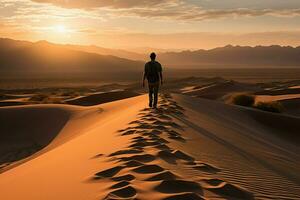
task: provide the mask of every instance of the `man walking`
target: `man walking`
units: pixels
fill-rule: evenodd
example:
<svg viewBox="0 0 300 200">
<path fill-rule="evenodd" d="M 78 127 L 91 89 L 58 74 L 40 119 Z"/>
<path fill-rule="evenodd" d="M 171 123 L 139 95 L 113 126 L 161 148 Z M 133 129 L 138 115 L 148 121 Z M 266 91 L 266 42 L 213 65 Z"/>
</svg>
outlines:
<svg viewBox="0 0 300 200">
<path fill-rule="evenodd" d="M 151 61 L 147 62 L 145 65 L 143 80 L 143 88 L 145 84 L 145 81 L 146 77 L 148 81 L 149 93 L 149 107 L 151 107 L 156 108 L 157 106 L 158 96 L 159 84 L 163 85 L 162 74 L 162 67 L 160 63 L 155 60 L 156 59 L 156 55 L 155 53 L 151 53 L 150 55 Z"/>
</svg>

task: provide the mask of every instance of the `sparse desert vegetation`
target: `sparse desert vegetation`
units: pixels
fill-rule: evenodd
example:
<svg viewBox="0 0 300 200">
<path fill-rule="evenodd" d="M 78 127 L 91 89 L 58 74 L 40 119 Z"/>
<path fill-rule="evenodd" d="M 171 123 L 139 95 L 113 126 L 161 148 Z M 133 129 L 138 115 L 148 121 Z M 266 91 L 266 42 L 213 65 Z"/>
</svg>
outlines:
<svg viewBox="0 0 300 200">
<path fill-rule="evenodd" d="M 45 101 L 49 96 L 45 94 L 37 94 L 29 98 L 29 101 L 37 101 L 42 102 L 40 101 Z"/>
<path fill-rule="evenodd" d="M 243 106 L 247 107 L 251 107 L 264 111 L 277 113 L 281 113 L 284 109 L 283 105 L 280 102 L 276 101 L 263 101 L 255 102 L 255 95 L 249 94 L 236 94 L 231 97 L 231 103 L 235 105 Z"/>
<path fill-rule="evenodd" d="M 236 105 L 242 106 L 251 107 L 255 104 L 255 97 L 254 95 L 246 94 L 236 94 L 231 97 L 231 103 L 232 103 Z"/>
<path fill-rule="evenodd" d="M 269 112 L 280 113 L 284 110 L 283 106 L 280 102 L 276 101 L 272 101 L 270 102 L 257 102 L 254 107 L 261 110 Z"/>
<path fill-rule="evenodd" d="M 28 101 L 34 102 L 37 103 L 54 103 L 56 104 L 63 103 L 62 99 L 57 97 L 46 94 L 37 94 L 30 97 Z"/>
</svg>

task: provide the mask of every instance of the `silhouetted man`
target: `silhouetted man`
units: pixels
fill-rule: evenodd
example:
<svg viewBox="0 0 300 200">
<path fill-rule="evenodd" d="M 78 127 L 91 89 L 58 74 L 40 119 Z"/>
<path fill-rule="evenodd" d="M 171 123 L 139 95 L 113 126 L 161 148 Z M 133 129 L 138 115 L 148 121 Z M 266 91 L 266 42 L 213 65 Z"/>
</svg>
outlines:
<svg viewBox="0 0 300 200">
<path fill-rule="evenodd" d="M 156 55 L 155 53 L 151 53 L 150 55 L 151 61 L 147 62 L 145 65 L 143 80 L 143 88 L 144 86 L 146 77 L 148 81 L 149 93 L 149 107 L 151 107 L 156 108 L 157 106 L 158 96 L 159 84 L 163 85 L 162 76 L 162 67 L 160 63 L 155 60 L 156 59 Z"/>
</svg>

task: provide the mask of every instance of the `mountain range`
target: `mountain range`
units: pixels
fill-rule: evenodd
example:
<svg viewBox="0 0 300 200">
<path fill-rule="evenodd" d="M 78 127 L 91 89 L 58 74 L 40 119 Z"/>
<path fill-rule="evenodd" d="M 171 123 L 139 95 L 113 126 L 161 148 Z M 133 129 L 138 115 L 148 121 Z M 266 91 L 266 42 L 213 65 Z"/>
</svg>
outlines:
<svg viewBox="0 0 300 200">
<path fill-rule="evenodd" d="M 136 72 L 142 72 L 145 60 L 148 59 L 148 55 L 144 53 L 138 53 L 120 49 L 112 49 L 95 46 L 89 46 L 65 44 L 56 44 L 45 41 L 34 42 L 11 40 L 13 39 L 0 38 L 0 72 L 6 76 L 19 74 L 21 76 L 25 74 L 29 75 L 38 74 L 56 75 L 64 76 L 70 74 L 83 74 L 107 77 L 108 75 L 117 74 L 124 76 L 129 73 Z M 300 47 L 280 46 L 258 46 L 254 47 L 242 46 L 234 46 L 228 45 L 228 46 L 206 50 L 185 51 L 177 52 L 162 52 L 158 53 L 158 60 L 167 68 L 177 68 L 186 69 L 191 68 L 195 69 L 212 68 L 254 68 L 277 67 L 300 67 Z"/>
<path fill-rule="evenodd" d="M 269 46 L 258 46 L 254 47 L 244 46 L 235 46 L 229 45 L 224 47 L 216 48 L 209 50 L 184 51 L 180 52 L 170 52 L 164 53 L 160 55 L 160 60 L 166 63 L 171 66 L 176 67 L 187 66 L 195 68 L 216 67 L 222 68 L 226 67 L 231 68 L 244 68 L 248 67 L 252 68 L 279 67 L 300 67 L 300 47 L 281 46 L 277 45 Z"/>
<path fill-rule="evenodd" d="M 1 74 L 6 76 L 27 75 L 36 75 L 59 76 L 63 77 L 72 74 L 102 76 L 102 77 L 113 74 L 121 74 L 125 72 L 138 72 L 143 63 L 139 61 L 135 61 L 124 58 L 120 58 L 112 55 L 101 55 L 97 53 L 93 53 L 82 51 L 51 43 L 44 41 L 35 42 L 19 41 L 8 39 L 0 39 L 0 53 L 1 57 L 0 62 L 0 70 Z"/>
<path fill-rule="evenodd" d="M 158 60 L 168 67 L 171 68 L 206 68 L 210 67 L 223 68 L 229 68 L 252 67 L 256 68 L 273 67 L 295 67 L 300 66 L 300 47 L 282 46 L 277 45 L 267 46 L 257 46 L 253 47 L 247 46 L 238 46 L 226 45 L 228 46 L 205 50 L 201 49 L 192 51 L 191 50 L 179 51 L 168 51 L 156 49 L 152 50 L 158 52 Z M 104 55 L 111 55 L 132 60 L 139 60 L 144 61 L 148 59 L 148 55 L 144 53 L 146 51 L 141 51 L 140 53 L 119 49 L 112 49 L 100 47 L 94 45 L 90 46 L 72 45 L 63 45 L 63 46 L 71 49 Z M 151 49 L 147 49 L 149 54 L 151 53 Z"/>
</svg>

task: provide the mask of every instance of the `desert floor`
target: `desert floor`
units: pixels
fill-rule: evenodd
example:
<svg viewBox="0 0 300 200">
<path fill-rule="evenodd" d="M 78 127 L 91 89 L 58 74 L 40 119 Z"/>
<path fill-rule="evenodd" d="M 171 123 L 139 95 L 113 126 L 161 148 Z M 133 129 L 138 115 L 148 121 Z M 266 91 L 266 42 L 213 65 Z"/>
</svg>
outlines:
<svg viewBox="0 0 300 200">
<path fill-rule="evenodd" d="M 92 106 L 56 104 L 41 104 L 0 107 L 1 128 L 3 145 L 1 145 L 2 160 L 0 179 L 0 197 L 7 200 L 22 199 L 38 200 L 67 199 L 208 199 L 300 199 L 300 155 L 299 142 L 300 118 L 296 115 L 271 113 L 249 108 L 227 104 L 220 100 L 200 98 L 196 96 L 162 92 L 160 96 L 158 109 L 147 108 L 148 95 L 129 94 L 133 97 Z M 74 101 L 80 104 L 97 100 L 99 98 L 89 98 Z M 198 93 L 197 88 L 186 87 L 180 91 Z"/>
</svg>

